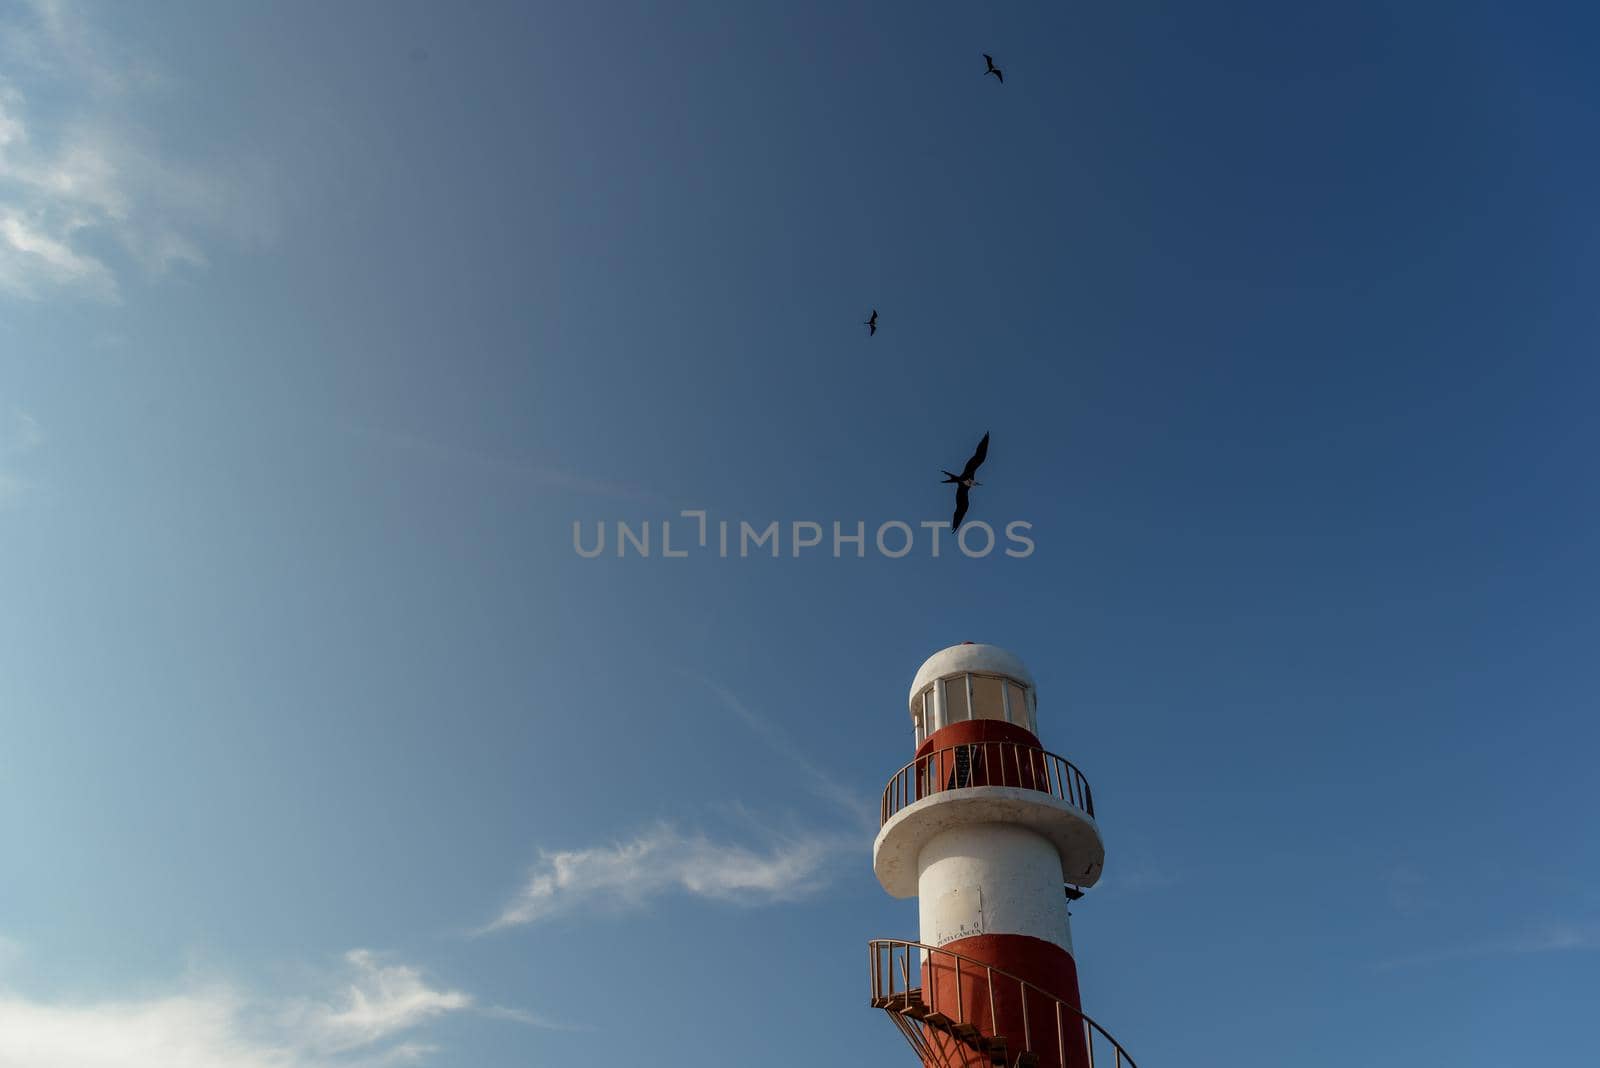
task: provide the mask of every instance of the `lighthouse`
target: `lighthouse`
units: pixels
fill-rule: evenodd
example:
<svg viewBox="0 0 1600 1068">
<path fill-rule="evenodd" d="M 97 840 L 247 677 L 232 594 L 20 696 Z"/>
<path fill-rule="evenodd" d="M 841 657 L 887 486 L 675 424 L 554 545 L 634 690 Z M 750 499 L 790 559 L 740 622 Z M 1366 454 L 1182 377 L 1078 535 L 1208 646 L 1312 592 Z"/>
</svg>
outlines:
<svg viewBox="0 0 1600 1068">
<path fill-rule="evenodd" d="M 895 898 L 917 897 L 920 927 L 917 940 L 881 939 L 870 943 L 872 1005 L 886 1012 L 928 1068 L 1075 1068 L 1137 1066 L 1124 1048 L 1083 1011 L 1068 905 L 1100 879 L 1105 854 L 1089 781 L 1071 761 L 1042 747 L 1035 680 L 1018 657 L 996 646 L 968 642 L 936 652 L 917 671 L 908 697 L 915 744 L 913 759 L 890 779 L 883 794 L 873 861 L 879 883 Z"/>
</svg>

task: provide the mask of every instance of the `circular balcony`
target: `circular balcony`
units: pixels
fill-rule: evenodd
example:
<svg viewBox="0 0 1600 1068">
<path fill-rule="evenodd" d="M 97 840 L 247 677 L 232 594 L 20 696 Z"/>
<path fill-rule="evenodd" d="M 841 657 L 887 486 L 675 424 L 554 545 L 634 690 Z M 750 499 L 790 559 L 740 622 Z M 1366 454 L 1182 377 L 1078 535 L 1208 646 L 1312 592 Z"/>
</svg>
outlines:
<svg viewBox="0 0 1600 1068">
<path fill-rule="evenodd" d="M 1087 778 L 1068 760 L 1040 748 L 1009 741 L 982 741 L 937 749 L 904 766 L 891 779 L 883 792 L 879 826 L 885 825 L 905 807 L 941 791 L 982 787 L 1003 787 L 1044 792 L 1083 811 L 1090 819 L 1094 817 L 1093 797 Z"/>
<path fill-rule="evenodd" d="M 874 872 L 887 892 L 899 898 L 917 894 L 922 849 L 936 837 L 959 826 L 1001 823 L 1026 827 L 1053 843 L 1060 857 L 1063 882 L 1090 887 L 1098 881 L 1104 861 L 1104 847 L 1095 820 L 1093 798 L 1087 779 L 1069 762 L 1036 746 L 1012 741 L 981 741 L 950 746 L 926 753 L 900 770 L 888 783 L 881 798 L 881 828 L 874 844 Z"/>
</svg>

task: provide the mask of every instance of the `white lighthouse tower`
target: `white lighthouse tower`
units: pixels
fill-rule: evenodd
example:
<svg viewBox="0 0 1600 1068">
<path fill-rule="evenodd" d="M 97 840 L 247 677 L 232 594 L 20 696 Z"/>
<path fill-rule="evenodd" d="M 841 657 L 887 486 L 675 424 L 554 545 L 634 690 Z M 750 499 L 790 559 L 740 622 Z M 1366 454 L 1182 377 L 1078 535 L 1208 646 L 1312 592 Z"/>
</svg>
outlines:
<svg viewBox="0 0 1600 1068">
<path fill-rule="evenodd" d="M 919 898 L 920 939 L 872 942 L 873 1005 L 886 1011 L 929 1068 L 984 1066 L 1071 1068 L 1135 1065 L 1124 1049 L 1082 1011 L 1067 906 L 1100 876 L 1105 855 L 1088 781 L 1074 765 L 1040 745 L 1034 680 L 1020 660 L 999 647 L 968 642 L 942 650 L 925 661 L 912 683 L 909 702 L 916 746 L 914 758 L 891 779 L 884 792 L 873 863 L 878 880 L 892 896 Z"/>
</svg>

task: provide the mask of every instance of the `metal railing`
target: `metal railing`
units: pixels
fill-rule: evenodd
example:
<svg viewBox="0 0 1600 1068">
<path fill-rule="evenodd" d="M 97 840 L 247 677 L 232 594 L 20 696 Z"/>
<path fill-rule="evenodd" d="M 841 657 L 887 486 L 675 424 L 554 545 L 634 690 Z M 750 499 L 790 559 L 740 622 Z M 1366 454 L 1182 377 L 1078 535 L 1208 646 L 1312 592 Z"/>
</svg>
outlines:
<svg viewBox="0 0 1600 1068">
<path fill-rule="evenodd" d="M 1084 775 L 1066 759 L 1037 747 L 1004 741 L 985 741 L 942 748 L 929 753 L 904 766 L 891 779 L 883 792 L 880 823 L 885 823 L 905 806 L 942 790 L 980 786 L 1004 786 L 1042 791 L 1072 804 L 1094 817 L 1092 792 Z"/>
<path fill-rule="evenodd" d="M 995 1064 L 1035 1066 L 1041 1068 L 1137 1068 L 1133 1058 L 1106 1030 L 1076 1007 L 1029 982 L 962 954 L 906 940 L 875 940 L 869 943 L 873 1006 L 884 1009 L 925 1064 L 954 1068 L 987 1068 Z"/>
</svg>

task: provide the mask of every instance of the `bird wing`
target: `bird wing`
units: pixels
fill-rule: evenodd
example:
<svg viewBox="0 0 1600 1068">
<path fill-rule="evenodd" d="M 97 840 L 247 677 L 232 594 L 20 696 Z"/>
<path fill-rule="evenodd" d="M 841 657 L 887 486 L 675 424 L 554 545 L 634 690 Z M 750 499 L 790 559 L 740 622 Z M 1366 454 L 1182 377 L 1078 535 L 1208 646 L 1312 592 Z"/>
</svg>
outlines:
<svg viewBox="0 0 1600 1068">
<path fill-rule="evenodd" d="M 983 55 L 989 68 L 992 69 L 993 67 L 993 60 L 991 55 L 985 53 Z"/>
<path fill-rule="evenodd" d="M 967 462 L 963 470 L 962 479 L 971 478 L 986 458 L 990 434 L 986 432 L 973 455 Z"/>
<path fill-rule="evenodd" d="M 999 68 L 995 68 L 994 72 L 996 75 L 999 82 L 1003 84 L 1003 72 Z"/>
<path fill-rule="evenodd" d="M 953 515 L 951 528 L 953 531 L 958 529 L 961 522 L 968 510 L 969 502 L 969 491 L 966 485 L 958 485 L 956 496 L 956 508 Z"/>
</svg>

